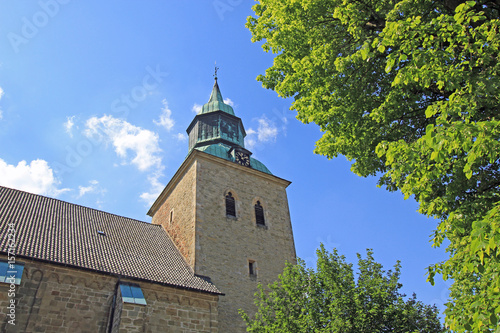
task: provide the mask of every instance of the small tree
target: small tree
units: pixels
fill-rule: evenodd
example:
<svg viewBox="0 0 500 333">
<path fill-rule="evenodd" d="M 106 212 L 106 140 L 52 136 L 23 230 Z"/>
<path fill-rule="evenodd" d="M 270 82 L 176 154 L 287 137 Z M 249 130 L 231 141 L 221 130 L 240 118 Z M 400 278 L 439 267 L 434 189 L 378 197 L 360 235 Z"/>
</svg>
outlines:
<svg viewBox="0 0 500 333">
<path fill-rule="evenodd" d="M 357 281 L 351 264 L 346 262 L 344 256 L 340 256 L 335 248 L 330 254 L 322 246 L 317 251 L 317 270 L 306 268 L 304 261 L 299 260 L 298 265 L 288 265 L 277 282 L 270 285 L 268 291 L 259 285 L 260 290 L 256 295 L 255 303 L 258 309 L 254 318 L 250 318 L 245 312 L 240 312 L 247 325 L 247 332 L 341 332 L 345 333 L 380 332 L 445 332 L 438 318 L 438 309 L 434 306 L 428 306 L 417 300 L 415 294 L 408 299 L 398 291 L 402 286 L 399 282 L 401 264 L 398 262 L 394 267 L 394 271 L 385 272 L 380 264 L 374 261 L 373 252 L 369 249 L 365 260 L 358 253 L 358 264 Z"/>
</svg>

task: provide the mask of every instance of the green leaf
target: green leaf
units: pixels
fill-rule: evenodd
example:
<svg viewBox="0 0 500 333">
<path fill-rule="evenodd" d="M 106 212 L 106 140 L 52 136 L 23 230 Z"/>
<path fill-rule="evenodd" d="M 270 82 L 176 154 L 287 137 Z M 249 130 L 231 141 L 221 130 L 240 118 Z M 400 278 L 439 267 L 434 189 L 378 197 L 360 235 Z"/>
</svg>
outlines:
<svg viewBox="0 0 500 333">
<path fill-rule="evenodd" d="M 395 61 L 393 58 L 390 58 L 387 62 L 385 69 L 385 72 L 388 73 L 391 71 L 394 65 Z"/>
<path fill-rule="evenodd" d="M 491 325 L 495 326 L 496 324 L 497 326 L 498 320 L 497 315 L 495 313 L 491 313 L 490 318 L 489 317 Z"/>
<path fill-rule="evenodd" d="M 362 56 L 362 59 L 365 60 L 368 58 L 370 49 L 369 48 L 367 45 L 364 45 L 361 49 L 360 51 Z"/>
</svg>

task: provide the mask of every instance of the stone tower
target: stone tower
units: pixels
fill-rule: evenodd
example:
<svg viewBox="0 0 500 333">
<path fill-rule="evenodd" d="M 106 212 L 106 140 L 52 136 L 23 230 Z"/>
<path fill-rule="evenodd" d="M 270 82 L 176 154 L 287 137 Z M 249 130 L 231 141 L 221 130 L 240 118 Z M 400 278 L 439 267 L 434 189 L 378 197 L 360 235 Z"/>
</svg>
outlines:
<svg viewBox="0 0 500 333">
<path fill-rule="evenodd" d="M 256 311 L 253 302 L 258 283 L 267 285 L 276 280 L 287 262 L 295 263 L 296 258 L 286 190 L 290 182 L 273 175 L 261 162 L 251 157 L 251 152 L 244 147 L 245 130 L 241 119 L 236 117 L 231 106 L 224 103 L 216 78 L 209 100 L 188 127 L 189 141 L 189 151 L 188 156 L 148 212 L 152 219 L 152 223 L 162 225 L 174 241 L 182 255 L 197 275 L 208 278 L 225 294 L 219 298 L 219 332 L 245 332 L 245 325 L 237 310 L 241 309 L 252 315 Z"/>
</svg>

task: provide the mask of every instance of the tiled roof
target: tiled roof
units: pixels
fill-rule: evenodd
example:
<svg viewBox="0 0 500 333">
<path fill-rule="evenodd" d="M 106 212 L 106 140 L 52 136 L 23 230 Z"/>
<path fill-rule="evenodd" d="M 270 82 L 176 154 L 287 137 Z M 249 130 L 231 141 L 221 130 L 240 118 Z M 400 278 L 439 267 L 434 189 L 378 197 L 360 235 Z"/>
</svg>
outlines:
<svg viewBox="0 0 500 333">
<path fill-rule="evenodd" d="M 7 231 L 9 223 L 14 223 L 16 232 L 16 255 L 21 256 L 127 277 L 212 293 L 220 294 L 219 290 L 211 283 L 195 275 L 185 261 L 163 228 L 159 226 L 50 198 L 0 186 L 0 252 L 8 252 Z"/>
</svg>

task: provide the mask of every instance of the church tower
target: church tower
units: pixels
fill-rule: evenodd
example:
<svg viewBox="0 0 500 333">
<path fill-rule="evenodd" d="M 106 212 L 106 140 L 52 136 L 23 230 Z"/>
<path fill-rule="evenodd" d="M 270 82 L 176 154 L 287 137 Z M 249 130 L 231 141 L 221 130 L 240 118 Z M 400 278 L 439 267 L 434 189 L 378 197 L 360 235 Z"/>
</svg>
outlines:
<svg viewBox="0 0 500 333">
<path fill-rule="evenodd" d="M 189 141 L 189 151 L 188 156 L 148 212 L 154 224 L 160 224 L 168 233 L 196 275 L 208 278 L 225 294 L 219 298 L 218 316 L 220 333 L 245 332 L 245 325 L 237 310 L 242 309 L 252 316 L 256 309 L 253 302 L 258 283 L 266 286 L 276 280 L 284 268 L 286 262 L 295 263 L 296 258 L 286 190 L 290 182 L 272 174 L 263 163 L 252 157 L 252 153 L 244 145 L 245 131 L 242 121 L 235 115 L 232 107 L 224 103 L 216 78 L 210 98 L 188 127 Z"/>
</svg>

